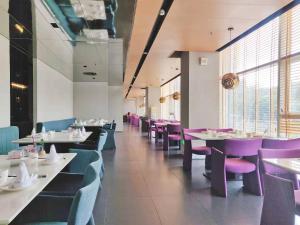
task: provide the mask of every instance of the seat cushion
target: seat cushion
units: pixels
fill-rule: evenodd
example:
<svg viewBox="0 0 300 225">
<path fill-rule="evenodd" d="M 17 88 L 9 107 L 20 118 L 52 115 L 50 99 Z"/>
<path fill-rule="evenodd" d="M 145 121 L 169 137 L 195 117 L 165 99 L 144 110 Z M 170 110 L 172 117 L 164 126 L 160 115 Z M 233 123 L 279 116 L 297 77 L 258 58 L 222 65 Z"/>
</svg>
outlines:
<svg viewBox="0 0 300 225">
<path fill-rule="evenodd" d="M 256 165 L 250 162 L 243 159 L 237 158 L 226 158 L 225 163 L 225 165 L 226 171 L 236 173 L 248 173 L 256 170 Z"/>
<path fill-rule="evenodd" d="M 169 134 L 168 136 L 169 140 L 174 140 L 178 141 L 181 140 L 181 135 L 175 134 Z"/>
<path fill-rule="evenodd" d="M 211 153 L 211 148 L 204 146 L 194 146 L 196 147 L 192 147 L 192 152 L 193 154 L 204 155 L 210 155 Z"/>
</svg>

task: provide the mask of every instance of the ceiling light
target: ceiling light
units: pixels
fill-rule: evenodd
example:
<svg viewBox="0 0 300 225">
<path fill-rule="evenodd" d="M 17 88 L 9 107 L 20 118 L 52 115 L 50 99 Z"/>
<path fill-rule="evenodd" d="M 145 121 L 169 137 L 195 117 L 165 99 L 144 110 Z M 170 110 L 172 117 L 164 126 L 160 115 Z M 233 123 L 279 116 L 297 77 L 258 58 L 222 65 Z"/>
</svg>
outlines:
<svg viewBox="0 0 300 225">
<path fill-rule="evenodd" d="M 159 13 L 160 16 L 164 16 L 165 14 L 165 10 L 163 9 L 161 9 Z"/>
<path fill-rule="evenodd" d="M 142 53 L 145 55 L 146 55 L 149 53 L 147 52 Z"/>
<path fill-rule="evenodd" d="M 24 33 L 24 29 L 23 25 L 19 24 L 15 24 L 15 28 L 21 33 Z"/>
<path fill-rule="evenodd" d="M 13 88 L 22 89 L 22 90 L 27 89 L 27 86 L 25 85 L 13 82 L 12 81 L 11 85 Z"/>
</svg>

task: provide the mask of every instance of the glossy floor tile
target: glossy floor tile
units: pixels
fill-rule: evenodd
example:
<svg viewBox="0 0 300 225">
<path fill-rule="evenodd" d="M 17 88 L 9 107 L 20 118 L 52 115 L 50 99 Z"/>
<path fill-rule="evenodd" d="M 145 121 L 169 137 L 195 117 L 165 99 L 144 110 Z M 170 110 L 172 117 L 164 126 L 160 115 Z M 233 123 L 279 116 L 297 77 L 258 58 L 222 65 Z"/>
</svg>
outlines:
<svg viewBox="0 0 300 225">
<path fill-rule="evenodd" d="M 105 164 L 105 177 L 103 183 L 103 189 L 100 196 L 98 197 L 94 211 L 95 220 L 97 225 L 215 225 L 259 225 L 262 203 L 263 198 L 248 194 L 243 192 L 241 182 L 236 181 L 228 183 L 229 195 L 227 199 L 212 195 L 210 191 L 210 182 L 202 175 L 204 170 L 204 160 L 201 159 L 193 160 L 193 169 L 191 173 L 185 173 L 182 169 L 182 161 L 181 157 L 167 156 L 161 151 L 162 148 L 161 143 L 156 144 L 148 141 L 147 137 L 141 135 L 138 129 L 130 126 L 125 126 L 125 132 L 116 134 L 117 150 L 103 152 Z"/>
</svg>

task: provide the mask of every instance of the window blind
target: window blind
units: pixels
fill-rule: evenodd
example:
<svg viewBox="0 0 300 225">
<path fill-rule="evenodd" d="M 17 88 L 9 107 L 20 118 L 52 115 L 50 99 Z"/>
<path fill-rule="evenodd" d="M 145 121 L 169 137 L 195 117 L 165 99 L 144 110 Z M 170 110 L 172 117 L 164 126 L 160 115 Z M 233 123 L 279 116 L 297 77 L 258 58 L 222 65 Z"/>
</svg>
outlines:
<svg viewBox="0 0 300 225">
<path fill-rule="evenodd" d="M 276 61 L 278 58 L 279 20 L 275 19 L 254 32 L 250 34 L 222 52 L 221 54 L 222 64 L 222 74 L 229 72 L 234 72 L 240 75 L 240 85 L 235 90 L 224 90 L 223 106 L 225 107 L 224 112 L 227 115 L 223 117 L 225 121 L 224 126 L 233 128 L 247 132 L 265 132 L 271 134 L 277 133 L 277 98 L 278 68 Z"/>
<path fill-rule="evenodd" d="M 180 120 L 180 99 L 178 100 L 174 100 L 172 95 L 173 95 L 174 92 L 180 92 L 180 76 L 161 87 L 161 97 L 165 97 L 165 102 L 161 104 L 161 109 L 162 119 L 173 119 Z"/>
<path fill-rule="evenodd" d="M 300 6 L 297 5 L 279 17 L 274 19 L 257 30 L 240 40 L 221 52 L 222 67 L 221 75 L 231 71 L 239 74 L 241 81 L 239 87 L 234 90 L 223 90 L 223 120 L 224 126 L 231 127 L 249 132 L 265 132 L 272 135 L 278 134 L 287 137 L 300 136 Z"/>
</svg>

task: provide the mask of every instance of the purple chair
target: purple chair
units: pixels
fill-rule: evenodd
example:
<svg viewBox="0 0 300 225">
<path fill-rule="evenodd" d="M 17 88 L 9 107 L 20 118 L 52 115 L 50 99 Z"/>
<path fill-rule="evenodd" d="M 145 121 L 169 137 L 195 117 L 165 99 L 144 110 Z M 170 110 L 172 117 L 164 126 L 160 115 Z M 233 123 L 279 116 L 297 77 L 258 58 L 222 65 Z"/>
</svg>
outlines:
<svg viewBox="0 0 300 225">
<path fill-rule="evenodd" d="M 187 128 L 183 129 L 184 146 L 185 150 L 184 151 L 186 151 L 186 150 L 192 152 L 192 154 L 201 155 L 209 155 L 211 154 L 211 150 L 209 147 L 203 146 L 192 146 L 192 140 L 197 140 L 197 138 L 191 136 L 186 133 L 201 133 L 206 131 L 208 130 L 204 128 L 194 129 L 185 129 Z"/>
<path fill-rule="evenodd" d="M 156 121 L 154 125 L 155 129 L 154 128 L 155 132 L 155 140 L 156 144 L 158 142 L 160 138 L 163 138 L 164 128 L 164 126 L 160 126 L 156 124 L 158 123 L 162 123 L 162 121 Z"/>
<path fill-rule="evenodd" d="M 234 173 L 243 174 L 243 181 L 244 189 L 247 191 L 260 196 L 262 194 L 260 178 L 258 160 L 257 153 L 258 155 L 258 149 L 261 148 L 262 143 L 261 139 L 229 139 L 224 141 L 224 152 L 220 151 L 216 148 L 212 148 L 212 162 L 211 185 L 212 191 L 221 196 L 226 197 L 227 195 L 227 185 L 226 172 Z M 228 158 L 225 156 L 234 156 L 239 158 Z"/>
<path fill-rule="evenodd" d="M 207 130 L 212 130 L 218 132 L 233 132 L 233 128 L 219 128 L 217 129 L 209 129 Z"/>
<path fill-rule="evenodd" d="M 259 155 L 260 168 L 261 172 L 261 176 L 266 173 L 275 175 L 292 181 L 295 189 L 299 189 L 299 183 L 295 174 L 283 169 L 264 162 L 263 163 L 263 159 L 274 158 L 300 158 L 300 148 L 298 149 L 259 149 L 258 153 Z M 262 181 L 262 188 L 264 191 L 264 184 Z"/>
<path fill-rule="evenodd" d="M 271 149 L 293 149 L 300 148 L 300 138 L 295 139 L 282 140 L 276 139 L 263 139 L 263 141 L 262 148 Z"/>
<path fill-rule="evenodd" d="M 181 131 L 181 125 L 179 124 L 167 124 L 167 125 L 164 130 L 163 137 L 164 138 L 163 148 L 166 152 L 167 150 L 169 155 L 170 147 L 170 142 L 179 142 L 178 145 L 180 150 Z"/>
<path fill-rule="evenodd" d="M 260 225 L 295 225 L 295 213 L 299 212 L 297 209 L 296 205 L 299 205 L 299 198 L 296 197 L 299 196 L 299 191 L 294 192 L 293 185 L 291 181 L 278 177 L 267 174 L 264 175 L 265 192 Z"/>
<path fill-rule="evenodd" d="M 192 140 L 196 140 L 198 139 L 187 134 L 190 133 L 199 133 L 207 131 L 208 130 L 204 128 L 200 128 L 198 129 L 184 129 L 182 130 L 184 142 L 184 151 L 183 168 L 188 171 L 191 170 L 192 158 L 192 154 L 201 155 L 206 155 L 206 156 L 211 154 L 211 148 L 206 146 L 193 146 L 192 144 Z"/>
</svg>

